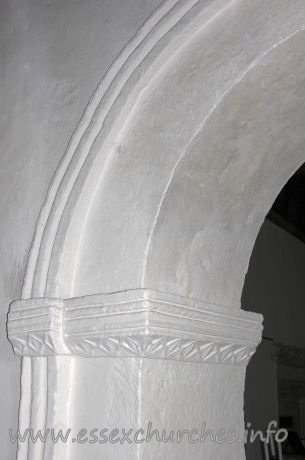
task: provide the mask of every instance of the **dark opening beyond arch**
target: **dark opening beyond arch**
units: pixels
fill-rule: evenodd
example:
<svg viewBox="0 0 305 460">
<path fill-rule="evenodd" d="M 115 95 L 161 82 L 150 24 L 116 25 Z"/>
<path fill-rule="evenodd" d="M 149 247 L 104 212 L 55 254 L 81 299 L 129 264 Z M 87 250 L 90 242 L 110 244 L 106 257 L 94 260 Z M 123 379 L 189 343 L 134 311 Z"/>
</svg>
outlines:
<svg viewBox="0 0 305 460">
<path fill-rule="evenodd" d="M 247 370 L 245 397 L 245 422 L 252 425 L 247 427 L 250 435 L 252 430 L 266 430 L 268 423 L 273 420 L 290 431 L 289 437 L 293 439 L 290 445 L 283 444 L 284 456 L 289 454 L 288 458 L 305 458 L 305 452 L 302 448 L 305 436 L 305 336 L 304 332 L 305 318 L 305 263 L 305 164 L 289 180 L 276 199 L 262 226 L 254 247 L 245 281 L 242 297 L 242 307 L 264 314 L 264 326 L 263 339 Z M 248 442 L 246 446 L 246 460 L 258 460 L 265 459 L 259 439 L 252 444 Z"/>
</svg>

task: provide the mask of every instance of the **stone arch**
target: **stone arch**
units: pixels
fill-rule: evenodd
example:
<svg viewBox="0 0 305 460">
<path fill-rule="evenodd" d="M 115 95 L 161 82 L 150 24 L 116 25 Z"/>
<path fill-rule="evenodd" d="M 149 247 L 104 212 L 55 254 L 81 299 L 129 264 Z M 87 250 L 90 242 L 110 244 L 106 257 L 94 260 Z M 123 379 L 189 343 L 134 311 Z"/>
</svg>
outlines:
<svg viewBox="0 0 305 460">
<path fill-rule="evenodd" d="M 205 295 L 194 287 L 187 287 L 188 282 L 184 279 L 185 289 L 176 291 L 178 280 L 163 284 L 145 279 L 145 259 L 154 225 L 154 221 L 169 182 L 184 157 L 190 157 L 188 150 L 213 122 L 223 108 L 230 103 L 237 112 L 238 97 L 244 98 L 242 104 L 252 104 L 249 123 L 255 124 L 255 116 L 260 117 L 264 102 L 258 100 L 259 95 L 273 98 L 270 105 L 286 125 L 291 117 L 289 110 L 297 116 L 297 110 L 293 111 L 293 85 L 297 88 L 302 85 L 301 69 L 302 17 L 292 11 L 286 24 L 282 21 L 287 15 L 287 5 L 278 6 L 278 18 L 274 17 L 275 26 L 271 29 L 269 18 L 263 24 L 263 6 L 259 3 L 252 8 L 244 2 L 222 2 L 210 5 L 205 3 L 189 9 L 179 20 L 180 32 L 172 30 L 173 10 L 163 20 L 167 26 L 165 30 L 155 32 L 156 37 L 143 38 L 139 47 L 147 46 L 145 39 L 149 42 L 149 52 L 126 70 L 135 45 L 127 46 L 129 54 L 126 64 L 121 55 L 118 61 L 123 67 L 107 88 L 98 90 L 74 138 L 52 187 L 45 207 L 47 217 L 42 213 L 28 268 L 24 292 L 29 291 L 31 283 L 39 295 L 66 297 L 87 293 L 89 280 L 100 280 L 88 290 L 93 293 L 152 286 L 225 304 L 238 303 L 247 261 L 239 269 L 239 293 L 224 294 L 218 299 Z M 292 153 L 283 168 L 270 164 L 270 175 L 278 169 L 280 178 L 271 193 L 270 199 L 266 196 L 256 221 L 253 214 L 253 234 L 248 244 L 248 258 L 264 214 L 277 191 L 303 160 L 302 147 L 291 145 Z M 245 48 L 240 50 L 240 31 L 232 31 L 232 21 L 241 21 L 245 14 L 255 14 L 261 29 L 259 34 L 248 36 Z M 272 137 L 262 133 L 270 147 L 275 162 L 280 161 L 280 152 L 277 156 L 275 150 L 280 148 Z M 290 88 L 283 88 L 292 66 L 300 67 Z M 291 133 L 291 141 L 302 142 L 302 138 L 293 134 L 302 120 L 284 128 Z M 72 279 L 67 280 L 65 273 L 74 273 L 77 285 L 84 284 L 84 288 L 74 289 Z M 130 250 L 129 254 L 120 242 L 122 225 Z M 99 190 L 106 188 L 111 175 L 112 181 L 107 199 Z M 136 202 L 138 209 L 133 219 L 126 219 Z M 155 57 L 155 47 L 167 39 L 163 49 Z M 141 222 L 143 236 L 133 227 L 135 222 Z M 141 246 L 133 248 L 131 243 L 141 239 Z M 119 192 L 125 186 L 125 195 L 120 202 Z M 247 167 L 247 160 L 241 157 L 241 168 Z M 225 58 L 221 46 L 225 41 L 227 45 Z M 90 248 L 81 249 L 87 237 Z M 276 123 L 273 114 L 269 113 L 268 121 Z M 69 268 L 80 266 L 79 274 Z M 234 158 L 236 173 L 239 167 L 238 160 Z M 138 115 L 147 117 L 144 125 Z M 244 106 L 236 116 L 245 114 Z M 225 162 L 226 151 L 222 148 L 222 157 Z M 196 270 L 200 279 L 200 268 L 197 263 Z M 122 171 L 125 160 L 127 173 Z M 253 154 L 248 147 L 248 159 Z M 114 248 L 107 235 L 111 234 Z M 221 134 L 217 128 L 213 136 Z M 145 134 L 140 140 L 139 130 Z M 219 266 L 214 276 L 219 277 Z M 136 159 L 131 150 L 138 152 Z M 277 88 L 271 88 L 275 80 Z M 203 173 L 201 183 L 206 180 Z M 168 38 L 169 31 L 173 36 Z M 91 249 L 94 256 L 89 255 Z"/>
<path fill-rule="evenodd" d="M 52 184 L 38 223 L 25 278 L 22 300 L 12 305 L 9 323 L 10 338 L 18 354 L 35 357 L 24 363 L 25 411 L 44 424 L 54 416 L 49 404 L 35 412 L 35 399 L 49 401 L 48 389 L 41 389 L 41 380 L 71 378 L 73 363 L 61 370 L 57 358 L 48 358 L 48 364 L 42 356 L 64 355 L 171 358 L 190 362 L 246 364 L 260 338 L 260 318 L 239 311 L 241 290 L 253 244 L 266 212 L 283 184 L 304 160 L 304 2 L 228 0 L 180 2 L 169 0 L 159 8 L 122 52 L 102 81 L 72 139 Z M 96 324 L 105 327 L 97 318 L 110 313 L 113 304 L 120 306 L 118 323 L 112 323 L 123 335 L 100 340 Z M 21 446 L 20 460 L 33 451 L 36 459 L 55 458 L 55 447 L 41 451 L 36 447 Z M 36 308 L 38 316 L 44 316 L 39 336 L 27 324 L 29 308 Z M 92 309 L 94 325 L 84 317 L 74 317 L 72 312 L 88 306 Z M 120 319 L 126 312 L 121 305 L 135 306 L 141 305 L 128 323 Z M 84 327 L 96 333 L 94 339 L 82 336 Z M 242 455 L 239 447 L 231 456 Z M 217 334 L 218 342 L 207 338 Z M 135 338 L 135 328 L 140 329 L 140 335 Z M 188 332 L 177 338 L 177 331 Z M 31 386 L 31 373 L 35 376 Z"/>
</svg>

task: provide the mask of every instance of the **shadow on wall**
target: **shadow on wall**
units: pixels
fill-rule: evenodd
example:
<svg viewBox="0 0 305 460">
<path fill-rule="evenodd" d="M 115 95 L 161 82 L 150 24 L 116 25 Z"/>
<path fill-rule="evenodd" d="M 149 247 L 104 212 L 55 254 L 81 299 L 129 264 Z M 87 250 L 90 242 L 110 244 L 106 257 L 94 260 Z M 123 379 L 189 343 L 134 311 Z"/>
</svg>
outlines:
<svg viewBox="0 0 305 460">
<path fill-rule="evenodd" d="M 299 200 L 304 203 L 304 187 L 299 187 L 300 172 L 297 173 L 297 182 L 298 194 L 293 196 L 291 191 L 296 190 L 290 180 L 283 190 L 264 223 L 258 236 L 251 258 L 242 296 L 242 305 L 247 309 L 264 314 L 264 338 L 247 369 L 245 400 L 245 422 L 251 423 L 251 429 L 265 431 L 270 421 L 275 420 L 291 432 L 296 432 L 300 439 L 305 438 L 305 359 L 305 337 L 304 333 L 305 313 L 304 305 L 305 293 L 305 268 L 304 264 L 305 254 L 304 238 L 301 238 L 303 218 L 300 214 Z M 246 460 L 264 460 L 261 443 L 257 441 L 246 446 Z M 289 454 L 288 458 L 305 458 L 300 449 L 283 445 L 285 459 L 285 449 Z M 290 350 L 283 359 L 283 353 L 277 357 L 274 346 L 283 343 L 283 347 Z M 293 209 L 298 210 L 298 217 L 293 214 Z M 294 349 L 294 359 L 290 349 Z"/>
</svg>

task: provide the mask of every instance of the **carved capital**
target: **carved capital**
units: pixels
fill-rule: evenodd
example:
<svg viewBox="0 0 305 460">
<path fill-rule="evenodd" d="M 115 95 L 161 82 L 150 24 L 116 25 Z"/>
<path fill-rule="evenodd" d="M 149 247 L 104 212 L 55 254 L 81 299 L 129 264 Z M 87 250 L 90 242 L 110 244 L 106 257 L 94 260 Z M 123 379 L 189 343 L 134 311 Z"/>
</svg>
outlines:
<svg viewBox="0 0 305 460">
<path fill-rule="evenodd" d="M 10 307 L 8 322 L 8 335 L 16 354 L 30 356 L 44 356 L 62 354 L 90 357 L 140 357 L 200 362 L 235 364 L 247 364 L 261 339 L 262 325 L 262 316 L 256 314 L 178 296 L 145 289 L 137 289 L 108 294 L 102 294 L 70 299 L 56 299 L 40 298 L 14 301 Z"/>
</svg>

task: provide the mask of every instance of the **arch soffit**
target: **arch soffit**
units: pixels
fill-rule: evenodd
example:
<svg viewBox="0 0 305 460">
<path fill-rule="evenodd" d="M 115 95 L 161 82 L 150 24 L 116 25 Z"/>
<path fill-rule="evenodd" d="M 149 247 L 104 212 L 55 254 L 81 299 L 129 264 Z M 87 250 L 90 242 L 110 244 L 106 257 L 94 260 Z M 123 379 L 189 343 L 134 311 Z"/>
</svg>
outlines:
<svg viewBox="0 0 305 460">
<path fill-rule="evenodd" d="M 300 1 L 278 2 L 272 25 L 266 14 L 266 2 L 218 1 L 206 2 L 165 2 L 145 24 L 134 39 L 127 46 L 101 83 L 75 133 L 52 185 L 38 224 L 25 279 L 23 296 L 71 296 L 142 287 L 148 287 L 201 298 L 212 302 L 237 306 L 250 253 L 265 213 L 283 184 L 304 159 L 301 134 L 302 114 L 301 108 L 302 68 L 301 44 L 305 10 Z M 228 134 L 233 127 L 236 143 Z M 240 236 L 246 231 L 249 235 L 245 240 Z M 125 243 L 120 243 L 123 230 Z M 276 2 L 269 1 L 269 9 Z"/>
</svg>

